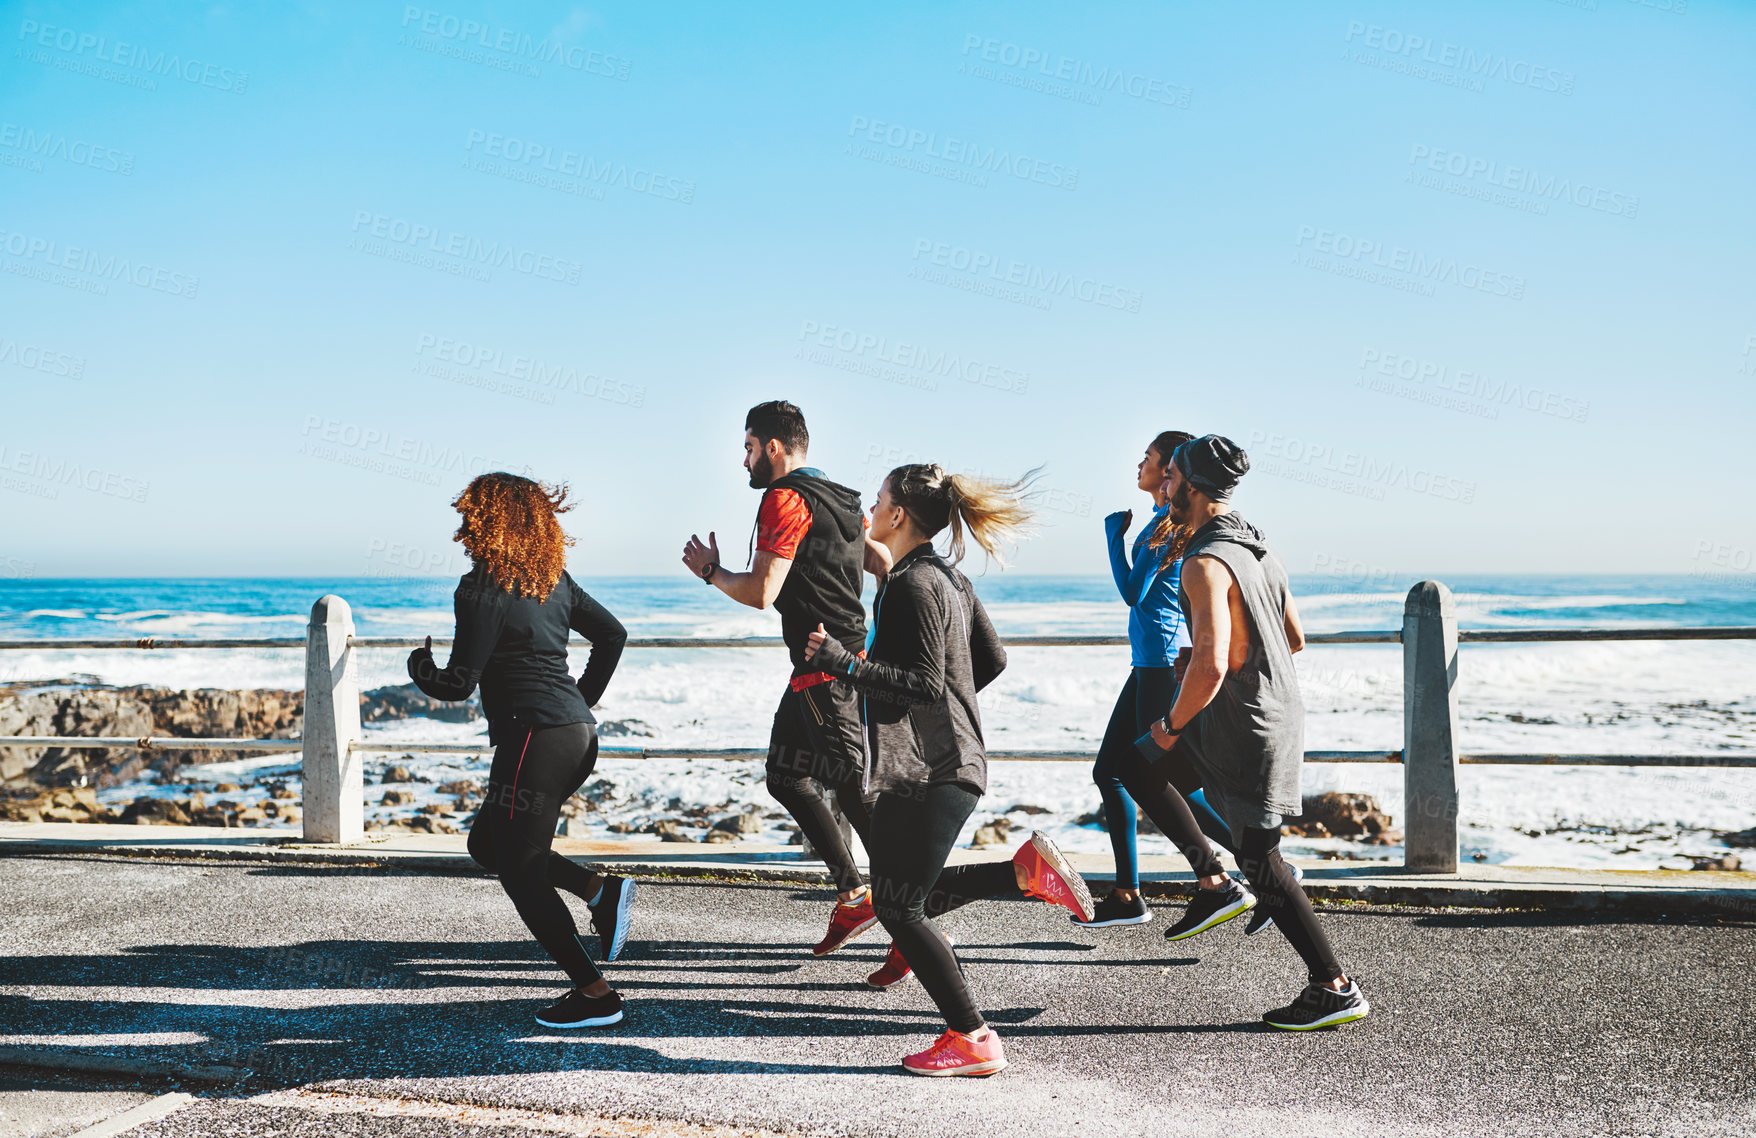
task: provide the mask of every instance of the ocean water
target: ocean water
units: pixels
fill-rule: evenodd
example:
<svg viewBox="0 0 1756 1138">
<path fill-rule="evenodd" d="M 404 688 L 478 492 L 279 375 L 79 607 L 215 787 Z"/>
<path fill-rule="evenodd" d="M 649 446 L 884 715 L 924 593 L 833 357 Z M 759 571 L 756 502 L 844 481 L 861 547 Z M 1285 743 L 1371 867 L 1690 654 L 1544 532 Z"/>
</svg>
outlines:
<svg viewBox="0 0 1756 1138">
<path fill-rule="evenodd" d="M 1459 663 L 1463 750 L 1683 754 L 1756 750 L 1756 641 L 1463 645 Z M 1756 771 L 1715 768 L 1465 767 L 1463 774 L 1465 852 L 1494 863 L 1646 868 L 1687 865 L 1684 855 L 1723 852 L 1713 833 L 1756 826 Z M 361 635 L 449 635 L 452 580 L 356 578 L 352 579 L 0 580 L 0 639 L 96 637 L 266 637 L 302 635 L 311 603 L 326 591 L 348 599 Z M 630 649 L 597 713 L 632 734 L 605 741 L 656 746 L 760 747 L 789 667 L 781 649 Z M 1756 588 L 1741 580 L 1590 576 L 1450 578 L 1464 628 L 1756 625 Z M 982 696 L 985 734 L 994 750 L 1094 750 L 1129 667 L 1126 648 L 1014 649 L 1009 668 Z M 304 662 L 297 649 L 0 652 L 0 682 L 82 676 L 104 683 L 197 687 L 300 687 Z M 1396 645 L 1313 646 L 1298 657 L 1310 749 L 1393 749 L 1401 745 L 1401 659 Z M 644 761 L 605 757 L 597 775 L 611 786 L 591 826 L 669 816 L 692 805 L 731 811 L 749 802 L 770 809 L 757 763 Z M 744 608 L 687 578 L 595 578 L 575 575 L 634 635 L 723 637 L 778 634 L 777 616 Z M 989 574 L 974 581 L 1002 634 L 1123 634 L 1127 615 L 1108 578 Z M 994 763 L 987 797 L 971 827 L 1015 806 L 1041 807 L 1047 814 L 1015 813 L 1013 821 L 1046 829 L 1070 848 L 1107 851 L 1107 835 L 1076 820 L 1098 804 L 1085 763 Z M 1295 594 L 1310 632 L 1399 628 L 1405 586 L 1321 574 L 1294 579 Z M 1394 817 L 1401 809 L 1401 768 L 1363 764 L 1308 764 L 1304 789 L 1370 792 Z M 483 734 L 483 725 L 411 720 L 368 728 L 384 741 L 464 741 Z M 365 688 L 408 682 L 401 650 L 361 650 L 360 677 Z M 435 782 L 485 773 L 485 760 L 416 755 L 399 760 Z M 1400 858 L 1398 848 L 1300 840 L 1291 852 Z M 296 756 L 202 767 L 209 780 L 296 767 Z M 372 806 L 372 816 L 390 818 L 413 810 Z M 108 793 L 119 801 L 152 787 L 137 785 Z M 1164 838 L 1144 837 L 1146 850 L 1169 852 Z M 419 784 L 416 804 L 436 799 Z"/>
</svg>

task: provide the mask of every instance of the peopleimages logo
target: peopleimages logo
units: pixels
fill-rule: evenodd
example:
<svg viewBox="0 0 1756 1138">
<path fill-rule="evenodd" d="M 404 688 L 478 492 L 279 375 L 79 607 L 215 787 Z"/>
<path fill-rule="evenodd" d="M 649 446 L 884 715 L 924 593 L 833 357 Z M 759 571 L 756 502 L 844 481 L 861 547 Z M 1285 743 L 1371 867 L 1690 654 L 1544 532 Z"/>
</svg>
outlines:
<svg viewBox="0 0 1756 1138">
<path fill-rule="evenodd" d="M 1473 369 L 1455 368 L 1449 364 L 1366 347 L 1358 366 L 1360 371 L 1435 389 L 1431 397 L 1416 400 L 1487 418 L 1497 418 L 1499 407 L 1512 407 L 1577 423 L 1587 423 L 1590 402 L 1535 386 L 1493 378 Z M 1363 374 L 1355 384 L 1383 392 L 1405 393 L 1394 385 L 1374 382 L 1369 374 Z"/>
<path fill-rule="evenodd" d="M 515 180 L 566 190 L 570 184 L 595 187 L 621 187 L 631 191 L 685 204 L 692 204 L 696 186 L 694 181 L 615 161 L 599 161 L 580 152 L 488 131 L 469 129 L 464 150 L 500 160 L 507 168 L 478 167 L 483 172 L 501 174 Z"/>
<path fill-rule="evenodd" d="M 539 358 L 447 337 L 424 333 L 417 339 L 416 356 L 456 368 L 432 367 L 424 373 L 470 386 L 513 392 L 522 384 L 549 396 L 536 401 L 553 404 L 555 394 L 572 394 L 636 408 L 643 406 L 646 392 L 644 385 L 616 380 L 566 365 L 552 365 Z"/>
<path fill-rule="evenodd" d="M 69 58 L 58 60 L 41 52 L 20 55 L 30 61 L 126 82 L 126 84 L 156 91 L 155 77 L 172 78 L 230 93 L 244 94 L 248 84 L 249 72 L 184 58 L 173 52 L 157 51 L 108 37 L 24 19 L 17 38 L 29 47 L 56 51 Z M 92 67 L 93 62 L 112 65 L 118 72 Z"/>
<path fill-rule="evenodd" d="M 492 457 L 402 434 L 393 430 L 312 414 L 305 415 L 299 453 L 356 468 L 435 486 L 440 484 L 441 476 L 470 477 L 498 469 L 528 475 L 528 467 L 518 467 Z"/>
<path fill-rule="evenodd" d="M 1098 93 L 1118 93 L 1145 101 L 1181 108 L 1189 107 L 1192 92 L 1188 87 L 1118 67 L 1098 66 L 1085 61 L 1036 48 L 971 33 L 965 35 L 962 54 L 1030 76 L 1032 81 L 1024 83 L 1001 81 L 1059 95 L 1064 91 L 1070 96 L 1086 95 L 1076 101 L 1102 103 Z M 999 74 L 989 75 L 971 71 L 980 78 L 999 78 Z"/>
<path fill-rule="evenodd" d="M 40 132 L 11 122 L 0 122 L 0 147 L 16 151 L 34 162 L 33 170 L 41 172 L 41 159 L 56 159 L 102 172 L 130 175 L 133 170 L 134 156 L 116 149 L 45 131 Z"/>
<path fill-rule="evenodd" d="M 1405 275 L 1411 283 L 1445 283 L 1515 300 L 1523 299 L 1526 282 L 1525 278 L 1489 269 L 1452 258 L 1433 256 L 1406 247 L 1392 246 L 1333 230 L 1306 225 L 1300 227 L 1295 243 L 1298 248 L 1308 248 L 1344 263 Z M 1328 267 L 1321 264 L 1308 264 L 1308 267 Z"/>
<path fill-rule="evenodd" d="M 1345 43 L 1358 44 L 1380 55 L 1350 50 L 1343 55 L 1348 61 L 1454 85 L 1457 79 L 1471 80 L 1473 89 L 1482 90 L 1481 81 L 1496 79 L 1535 90 L 1570 96 L 1574 89 L 1575 73 L 1448 42 L 1437 42 L 1424 36 L 1359 21 L 1349 21 Z"/>
<path fill-rule="evenodd" d="M 412 41 L 407 46 L 449 49 L 436 51 L 471 62 L 485 63 L 506 70 L 520 70 L 531 76 L 539 74 L 536 64 L 552 63 L 574 71 L 626 81 L 632 69 L 629 60 L 546 37 L 540 39 L 530 34 L 416 6 L 405 6 L 402 22 L 405 35 L 411 32 L 432 38 L 431 46 Z M 472 50 L 476 47 L 496 54 L 488 57 Z"/>
<path fill-rule="evenodd" d="M 1077 188 L 1079 172 L 1073 167 L 993 146 L 986 146 L 964 139 L 856 115 L 851 118 L 849 134 L 854 140 L 882 145 L 901 155 L 943 162 L 954 168 L 1007 175 L 1016 179 L 1071 191 Z M 862 158 L 869 155 L 855 152 Z"/>
<path fill-rule="evenodd" d="M 1327 444 L 1257 430 L 1252 432 L 1247 449 L 1253 464 L 1269 474 L 1382 501 L 1384 488 L 1399 489 L 1465 504 L 1472 504 L 1477 487 L 1476 482 L 1353 451 L 1339 449 Z"/>
<path fill-rule="evenodd" d="M 933 391 L 939 390 L 937 379 L 958 379 L 972 386 L 1024 395 L 1029 385 L 1029 373 L 953 351 L 935 350 L 922 345 L 845 327 L 808 320 L 803 322 L 799 338 L 802 346 L 794 357 L 889 381 Z M 810 351 L 811 347 L 840 353 L 840 358 Z"/>
<path fill-rule="evenodd" d="M 1548 202 L 1567 203 L 1582 208 L 1631 219 L 1636 216 L 1640 199 L 1636 196 L 1516 165 L 1502 165 L 1498 161 L 1417 143 L 1412 145 L 1409 160 L 1411 180 L 1419 170 L 1433 171 L 1467 182 L 1473 182 Z"/>
<path fill-rule="evenodd" d="M 1076 273 L 1047 269 L 1041 266 L 958 245 L 918 237 L 911 257 L 916 263 L 909 276 L 1003 299 L 1023 299 L 1033 307 L 1047 308 L 1057 296 L 1138 314 L 1143 293 Z"/>
<path fill-rule="evenodd" d="M 0 483 L 7 489 L 53 500 L 59 498 L 59 487 L 71 487 L 128 501 L 146 502 L 151 484 L 134 477 L 76 461 L 35 451 L 19 450 L 0 444 Z"/>
<path fill-rule="evenodd" d="M 462 263 L 488 269 L 505 268 L 536 278 L 578 285 L 583 269 L 582 262 L 552 256 L 498 241 L 488 242 L 470 235 L 403 219 L 362 210 L 355 213 L 352 229 L 360 251 L 371 253 L 380 252 L 371 246 L 372 240 L 426 254 L 433 254 L 453 258 Z"/>
<path fill-rule="evenodd" d="M 106 296 L 108 282 L 123 283 L 188 299 L 196 298 L 200 278 L 147 263 L 58 242 L 47 238 L 0 230 L 0 251 L 22 260 L 23 265 L 3 264 L 3 270 Z"/>
<path fill-rule="evenodd" d="M 82 357 L 0 336 L 0 363 L 5 363 L 59 377 L 77 379 L 83 377 L 87 361 Z"/>
</svg>

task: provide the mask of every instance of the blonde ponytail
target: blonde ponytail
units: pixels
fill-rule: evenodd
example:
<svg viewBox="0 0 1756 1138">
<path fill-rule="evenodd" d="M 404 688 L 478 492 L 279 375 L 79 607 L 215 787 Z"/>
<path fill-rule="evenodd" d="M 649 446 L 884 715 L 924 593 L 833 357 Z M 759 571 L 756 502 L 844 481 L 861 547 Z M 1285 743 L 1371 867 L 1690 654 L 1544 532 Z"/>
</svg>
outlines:
<svg viewBox="0 0 1756 1138">
<path fill-rule="evenodd" d="M 1034 468 L 1015 481 L 1007 482 L 970 475 L 948 474 L 939 464 L 913 464 L 894 469 L 889 477 L 892 498 L 906 512 L 916 529 L 929 539 L 950 525 L 948 559 L 955 564 L 966 554 L 966 533 L 989 557 L 1004 568 L 1003 549 L 1033 534 L 1036 514 L 1030 503 L 1040 468 Z"/>
</svg>

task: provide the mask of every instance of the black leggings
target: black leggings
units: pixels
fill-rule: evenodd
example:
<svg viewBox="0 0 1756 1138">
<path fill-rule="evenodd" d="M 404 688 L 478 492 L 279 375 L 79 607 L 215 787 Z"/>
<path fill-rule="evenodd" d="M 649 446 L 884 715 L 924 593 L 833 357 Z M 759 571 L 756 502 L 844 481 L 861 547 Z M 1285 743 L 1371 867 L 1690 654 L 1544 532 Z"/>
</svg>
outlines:
<svg viewBox="0 0 1756 1138">
<path fill-rule="evenodd" d="M 1127 792 L 1158 828 L 1183 854 L 1198 878 L 1223 874 L 1223 867 L 1213 852 L 1210 841 L 1203 833 L 1186 797 L 1201 788 L 1201 781 L 1189 762 L 1174 750 L 1156 763 L 1149 763 L 1136 747 L 1130 746 L 1115 752 L 1112 770 Z"/>
<path fill-rule="evenodd" d="M 469 832 L 468 851 L 478 864 L 496 875 L 529 930 L 580 989 L 602 979 L 578 936 L 573 917 L 555 886 L 588 900 L 602 882 L 598 875 L 551 850 L 561 806 L 592 774 L 599 749 L 594 726 L 587 723 L 537 729 L 515 724 L 494 752 L 486 797 Z"/>
<path fill-rule="evenodd" d="M 839 892 L 852 892 L 864 883 L 852 854 L 833 815 L 825 791 L 833 791 L 837 805 L 869 852 L 869 809 L 862 790 L 864 771 L 864 732 L 857 694 L 850 684 L 835 681 L 785 693 L 775 715 L 767 764 L 767 787 L 772 794 L 794 819 L 811 848 L 823 859 Z"/>
<path fill-rule="evenodd" d="M 947 940 L 932 923 L 931 918 L 983 898 L 1021 896 L 1011 860 L 946 867 L 946 861 L 966 820 L 981 796 L 964 785 L 944 784 L 879 795 L 871 815 L 871 886 L 876 914 L 952 1029 L 968 1034 L 979 1030 L 985 1021 L 976 1010 L 963 972 Z"/>
<path fill-rule="evenodd" d="M 1244 829 L 1234 855 L 1259 900 L 1304 961 L 1314 982 L 1327 982 L 1344 974 L 1306 896 L 1280 854 L 1278 829 Z M 1166 836 L 1182 851 L 1198 878 L 1223 874 L 1223 867 L 1199 827 L 1185 796 L 1201 788 L 1201 780 L 1191 764 L 1174 750 L 1158 762 L 1149 764 L 1137 750 L 1118 767 L 1126 789 Z"/>
<path fill-rule="evenodd" d="M 1318 922 L 1311 903 L 1281 855 L 1279 829 L 1244 829 L 1237 860 L 1256 893 L 1259 905 L 1264 907 L 1306 965 L 1312 983 L 1326 983 L 1344 975 L 1332 947 Z"/>
</svg>

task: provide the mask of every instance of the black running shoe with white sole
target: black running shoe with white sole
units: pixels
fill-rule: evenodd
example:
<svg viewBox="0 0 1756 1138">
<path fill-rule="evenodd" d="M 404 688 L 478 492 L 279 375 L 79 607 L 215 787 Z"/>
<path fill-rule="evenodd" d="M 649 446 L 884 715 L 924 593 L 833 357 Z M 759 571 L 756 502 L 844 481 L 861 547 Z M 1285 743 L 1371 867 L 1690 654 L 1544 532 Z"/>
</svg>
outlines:
<svg viewBox="0 0 1756 1138">
<path fill-rule="evenodd" d="M 631 910 L 636 888 L 636 882 L 621 877 L 605 876 L 597 903 L 590 905 L 593 927 L 599 935 L 603 961 L 608 962 L 616 960 L 624 947 L 629 930 Z"/>
<path fill-rule="evenodd" d="M 1165 933 L 1166 940 L 1173 941 L 1189 938 L 1239 916 L 1256 905 L 1257 898 L 1237 882 L 1228 878 L 1228 887 L 1218 890 L 1197 888 L 1182 918 Z"/>
<path fill-rule="evenodd" d="M 570 1029 L 611 1026 L 624 1018 L 623 1002 L 618 994 L 612 991 L 601 997 L 589 997 L 576 988 L 571 990 L 554 1003 L 538 1012 L 535 1017 L 538 1023 L 549 1028 Z"/>
<path fill-rule="evenodd" d="M 1113 892 L 1095 904 L 1093 918 L 1087 922 L 1076 916 L 1069 917 L 1073 924 L 1090 928 L 1143 924 L 1152 921 L 1152 916 L 1142 897 L 1138 896 L 1132 901 L 1121 900 Z"/>
<path fill-rule="evenodd" d="M 1265 906 L 1258 905 L 1252 912 L 1249 920 L 1245 929 L 1246 936 L 1253 936 L 1271 927 L 1274 923 L 1274 918 L 1268 912 Z M 1290 866 L 1295 882 L 1302 882 L 1303 876 L 1302 870 L 1296 865 Z"/>
<path fill-rule="evenodd" d="M 1309 984 L 1290 1005 L 1265 1013 L 1262 1018 L 1267 1025 L 1283 1030 L 1302 1031 L 1331 1027 L 1365 1018 L 1370 1013 L 1370 1005 L 1356 983 L 1350 980 L 1346 988 L 1339 992 L 1320 984 Z"/>
</svg>

